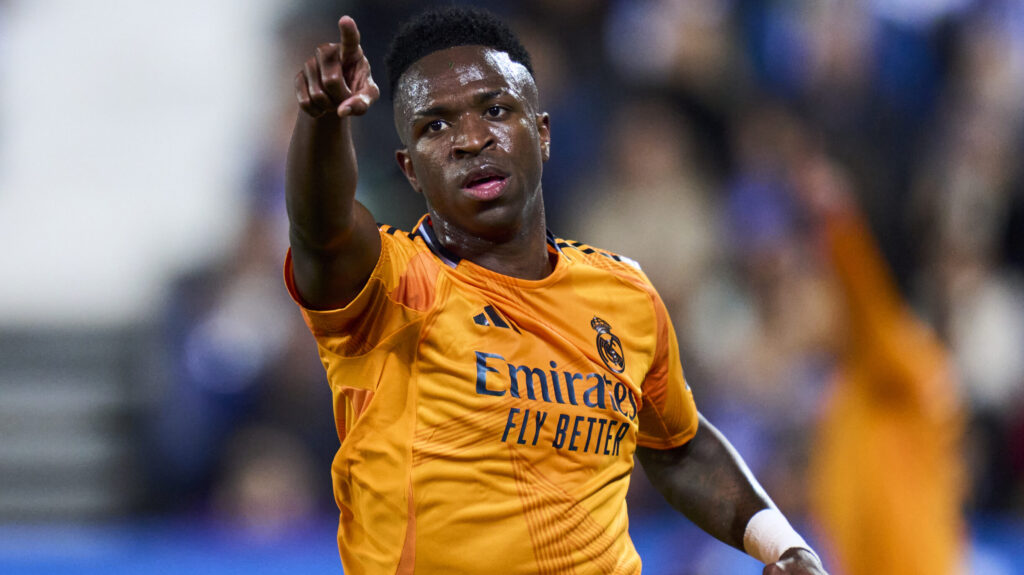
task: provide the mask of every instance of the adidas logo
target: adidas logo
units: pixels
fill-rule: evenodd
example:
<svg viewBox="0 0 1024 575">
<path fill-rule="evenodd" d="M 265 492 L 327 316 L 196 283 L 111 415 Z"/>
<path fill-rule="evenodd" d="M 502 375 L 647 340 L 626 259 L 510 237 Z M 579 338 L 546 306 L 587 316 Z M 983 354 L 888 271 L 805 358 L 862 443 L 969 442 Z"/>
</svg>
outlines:
<svg viewBox="0 0 1024 575">
<path fill-rule="evenodd" d="M 517 333 L 521 333 L 517 327 L 504 319 L 491 305 L 485 305 L 483 313 L 474 316 L 473 320 L 475 324 L 488 327 L 492 326 L 507 329 L 512 329 Z"/>
</svg>

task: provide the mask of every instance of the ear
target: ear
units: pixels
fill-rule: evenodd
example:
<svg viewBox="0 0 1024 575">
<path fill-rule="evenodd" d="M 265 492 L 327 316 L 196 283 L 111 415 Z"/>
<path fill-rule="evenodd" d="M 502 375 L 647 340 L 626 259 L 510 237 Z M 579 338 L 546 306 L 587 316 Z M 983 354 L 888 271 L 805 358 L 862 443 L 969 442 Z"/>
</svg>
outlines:
<svg viewBox="0 0 1024 575">
<path fill-rule="evenodd" d="M 540 113 L 536 115 L 536 123 L 540 140 L 543 161 L 547 162 L 550 156 L 550 118 L 548 113 Z"/>
<path fill-rule="evenodd" d="M 418 181 L 414 170 L 412 161 L 407 149 L 407 148 L 397 149 L 395 153 L 395 157 L 399 167 L 407 179 L 413 189 L 418 193 L 422 193 L 422 191 L 418 184 Z"/>
</svg>

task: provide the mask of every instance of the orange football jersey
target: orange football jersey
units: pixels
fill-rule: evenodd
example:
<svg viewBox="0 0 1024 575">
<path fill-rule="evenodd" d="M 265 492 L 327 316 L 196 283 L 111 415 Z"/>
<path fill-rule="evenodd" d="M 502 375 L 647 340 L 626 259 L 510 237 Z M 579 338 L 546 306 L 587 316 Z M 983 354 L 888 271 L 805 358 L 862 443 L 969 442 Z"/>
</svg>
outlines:
<svg viewBox="0 0 1024 575">
<path fill-rule="evenodd" d="M 381 225 L 382 252 L 362 293 L 342 310 L 301 310 L 316 340 L 331 388 L 340 443 L 332 468 L 335 497 L 340 510 L 338 541 L 343 565 L 347 575 L 412 573 L 639 574 L 640 560 L 629 537 L 625 498 L 637 445 L 667 449 L 687 442 L 697 430 L 697 411 L 681 369 L 675 335 L 662 301 L 636 263 L 611 253 L 549 236 L 549 252 L 557 262 L 552 274 L 536 282 L 505 276 L 453 256 L 438 243 L 426 217 L 412 233 Z M 293 281 L 289 254 L 284 271 L 290 294 L 302 305 Z"/>
<path fill-rule="evenodd" d="M 962 572 L 965 526 L 963 511 L 965 469 L 961 447 L 964 416 L 948 354 L 934 333 L 914 315 L 904 301 L 865 220 L 855 213 L 833 216 L 826 228 L 826 245 L 846 312 L 845 345 L 840 356 L 840 369 L 816 435 L 810 463 L 811 508 L 827 534 L 837 567 L 847 574 L 896 573 L 903 575 L 946 575 Z"/>
</svg>

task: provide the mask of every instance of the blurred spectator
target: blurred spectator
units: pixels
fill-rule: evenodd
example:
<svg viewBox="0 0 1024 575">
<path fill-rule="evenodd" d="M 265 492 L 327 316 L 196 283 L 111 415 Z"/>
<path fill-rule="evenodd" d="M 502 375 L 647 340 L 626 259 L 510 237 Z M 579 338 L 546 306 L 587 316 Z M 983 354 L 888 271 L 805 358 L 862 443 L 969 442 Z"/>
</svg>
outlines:
<svg viewBox="0 0 1024 575">
<path fill-rule="evenodd" d="M 766 103 L 740 114 L 733 131 L 733 168 L 730 180 L 725 184 L 725 224 L 730 267 L 719 266 L 711 280 L 703 284 L 696 303 L 694 321 L 684 327 L 692 336 L 697 364 L 711 367 L 703 386 L 698 380 L 696 389 L 708 389 L 699 397 L 703 410 L 729 435 L 782 509 L 797 519 L 805 516 L 805 501 L 793 495 L 801 491 L 807 458 L 808 438 L 824 379 L 829 368 L 830 339 L 835 327 L 835 313 L 830 288 L 801 236 L 799 212 L 792 199 L 789 170 L 811 147 L 806 127 L 782 106 Z"/>
<path fill-rule="evenodd" d="M 1020 268 L 1011 267 L 1015 257 L 1005 239 L 1014 236 L 1011 225 L 1024 193 L 1024 174 L 1019 163 L 1024 115 L 1024 45 L 1014 33 L 1022 28 L 1022 11 L 1004 3 L 995 3 L 967 19 L 953 46 L 953 72 L 942 96 L 941 120 L 931 130 L 931 144 L 916 176 L 910 223 L 923 241 L 917 280 L 922 306 L 951 347 L 953 358 L 972 408 L 969 429 L 973 505 L 982 510 L 995 510 L 1009 506 L 1021 491 L 1022 466 L 1013 454 L 1024 393 L 1024 286 Z"/>
<path fill-rule="evenodd" d="M 254 534 L 271 534 L 308 514 L 330 509 L 330 489 L 308 489 L 308 477 L 320 475 L 322 484 L 329 485 L 329 465 L 337 444 L 330 407 L 331 396 L 314 349 L 307 342 L 306 329 L 282 285 L 282 260 L 289 241 L 284 201 L 284 161 L 295 113 L 293 103 L 280 104 L 259 156 L 253 162 L 247 187 L 244 226 L 223 259 L 189 271 L 179 278 L 171 291 L 165 316 L 170 381 L 147 415 L 147 457 L 152 479 L 149 506 L 154 509 L 216 512 Z M 296 51 L 289 48 L 294 38 L 283 37 L 282 58 L 291 69 Z M 286 477 L 295 493 L 268 493 L 275 480 L 282 486 Z M 294 20 L 287 20 L 283 34 L 302 27 Z M 315 494 L 316 506 L 305 500 Z"/>
<path fill-rule="evenodd" d="M 217 482 L 212 498 L 212 506 L 216 517 L 232 528 L 251 538 L 272 539 L 300 528 L 311 519 L 319 516 L 317 503 L 323 483 L 313 478 L 324 473 L 309 448 L 288 432 L 264 426 L 255 426 L 239 430 L 226 447 L 221 461 L 222 475 Z"/>
<path fill-rule="evenodd" d="M 731 16 L 733 0 L 698 0 L 694 1 L 646 0 L 642 1 L 613 1 L 607 30 L 605 50 L 610 61 L 628 83 L 649 87 L 658 86 L 664 89 L 684 91 L 695 95 L 710 105 L 717 106 L 728 101 L 745 71 L 739 60 L 738 45 Z"/>
<path fill-rule="evenodd" d="M 579 46 L 564 35 L 564 28 L 552 20 L 542 20 L 543 24 L 521 19 L 514 22 L 519 37 L 531 54 L 542 107 L 551 116 L 552 146 L 558 151 L 544 167 L 543 179 L 546 211 L 551 228 L 557 231 L 573 225 L 578 199 L 573 195 L 578 183 L 593 176 L 594 158 L 601 157 L 607 136 L 607 126 L 592 119 L 607 116 L 610 108 L 609 95 L 603 84 L 608 81 L 604 74 L 590 72 L 596 67 L 579 61 Z M 599 14 L 588 17 L 597 18 Z"/>
<path fill-rule="evenodd" d="M 839 351 L 839 367 L 818 432 L 812 458 L 812 506 L 830 544 L 837 571 L 851 575 L 878 573 L 924 574 L 959 573 L 962 565 L 964 528 L 961 507 L 964 488 L 961 452 L 962 415 L 953 371 L 938 340 L 905 306 L 866 227 L 858 215 L 840 172 L 823 157 L 810 157 L 795 176 L 796 190 L 813 215 L 827 258 L 835 272 L 843 314 L 843 338 Z"/>
<path fill-rule="evenodd" d="M 697 285 L 705 279 L 720 246 L 710 177 L 703 168 L 690 125 L 665 99 L 648 98 L 622 102 L 609 123 L 605 169 L 590 176 L 574 194 L 578 202 L 572 220 L 567 223 L 567 236 L 608 249 L 638 260 L 662 296 L 674 322 L 681 325 L 686 321 L 689 304 Z"/>
<path fill-rule="evenodd" d="M 244 426 L 252 422 L 276 424 L 303 439 L 326 470 L 336 443 L 329 407 L 330 395 L 319 368 L 315 350 L 306 345 L 301 320 L 294 315 L 293 304 L 281 288 L 281 259 L 287 246 L 287 229 L 283 219 L 283 189 L 278 157 L 283 153 L 277 145 L 271 147 L 273 162 L 261 163 L 255 173 L 250 215 L 238 241 L 227 260 L 184 276 L 173 293 L 167 319 L 172 379 L 170 388 L 159 398 L 150 417 L 152 442 L 151 451 L 157 507 L 189 505 L 200 509 L 208 506 L 216 471 Z"/>
</svg>

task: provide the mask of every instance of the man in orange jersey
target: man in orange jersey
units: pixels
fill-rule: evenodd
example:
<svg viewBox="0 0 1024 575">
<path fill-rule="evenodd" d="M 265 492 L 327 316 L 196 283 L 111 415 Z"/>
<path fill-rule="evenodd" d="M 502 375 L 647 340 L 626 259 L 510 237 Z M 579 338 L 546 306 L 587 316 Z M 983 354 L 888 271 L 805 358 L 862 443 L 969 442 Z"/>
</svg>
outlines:
<svg viewBox="0 0 1024 575">
<path fill-rule="evenodd" d="M 295 79 L 300 109 L 289 152 L 286 183 L 291 245 L 285 266 L 286 281 L 316 339 L 332 392 L 341 445 L 331 470 L 340 513 L 338 540 L 343 566 L 348 575 L 412 573 L 640 573 L 640 560 L 628 535 L 625 496 L 635 453 L 667 500 L 707 532 L 767 563 L 763 573 L 824 574 L 817 557 L 777 510 L 724 438 L 698 414 L 682 372 L 675 335 L 662 301 L 635 262 L 609 252 L 553 237 L 546 229 L 540 178 L 550 145 L 549 117 L 541 111 L 528 53 L 504 24 L 480 10 L 452 8 L 419 16 L 399 30 L 387 58 L 396 128 L 402 144 L 395 157 L 413 189 L 424 196 L 428 213 L 411 232 L 376 224 L 368 210 L 354 199 L 357 171 L 350 124 L 380 97 L 351 17 L 339 20 L 340 42 L 320 45 Z"/>
<path fill-rule="evenodd" d="M 810 157 L 799 168 L 796 187 L 811 216 L 836 282 L 845 318 L 837 372 L 825 413 L 817 431 L 810 463 L 810 501 L 815 515 L 827 532 L 836 563 L 845 574 L 898 573 L 902 575 L 936 575 L 962 572 L 966 527 L 962 512 L 965 478 L 960 444 L 963 430 L 963 415 L 952 367 L 941 342 L 906 306 L 841 171 L 825 157 Z"/>
</svg>

